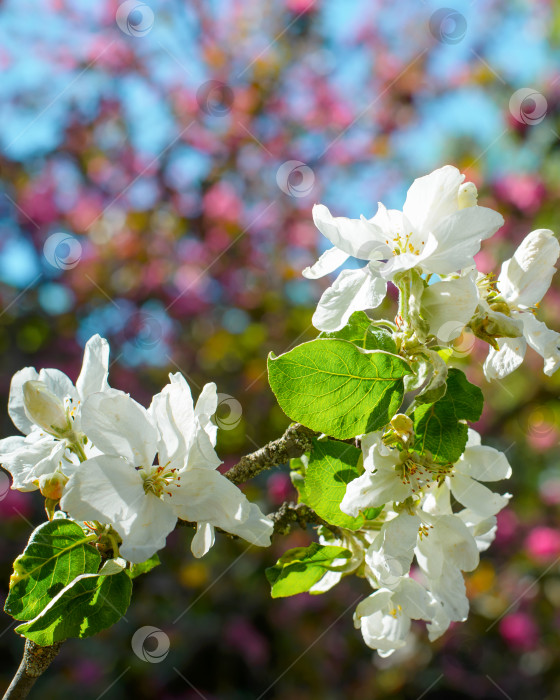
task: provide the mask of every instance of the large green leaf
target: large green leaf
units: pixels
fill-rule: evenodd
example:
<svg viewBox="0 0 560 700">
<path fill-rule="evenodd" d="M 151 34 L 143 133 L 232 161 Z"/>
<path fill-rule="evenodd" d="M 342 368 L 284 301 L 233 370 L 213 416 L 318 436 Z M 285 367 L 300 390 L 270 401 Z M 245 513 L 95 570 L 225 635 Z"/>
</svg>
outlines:
<svg viewBox="0 0 560 700">
<path fill-rule="evenodd" d="M 82 574 L 63 589 L 58 594 L 34 619 L 17 627 L 15 631 L 41 646 L 47 646 L 71 637 L 82 638 L 92 636 L 116 623 L 125 613 L 130 603 L 132 588 L 132 580 L 123 567 L 124 559 L 120 565 L 111 560 L 105 564 L 99 574 Z"/>
<path fill-rule="evenodd" d="M 349 516 L 340 510 L 340 504 L 345 494 L 347 484 L 360 476 L 363 469 L 358 468 L 361 457 L 361 451 L 352 445 L 331 440 L 315 440 L 313 442 L 313 447 L 305 473 L 303 483 L 296 483 L 302 501 L 310 507 L 324 520 L 333 525 L 353 530 L 358 530 L 364 525 L 365 519 L 362 514 L 356 517 Z"/>
<path fill-rule="evenodd" d="M 430 452 L 435 460 L 443 464 L 456 462 L 464 451 L 466 445 L 468 433 L 467 425 L 463 421 L 476 421 L 480 418 L 483 407 L 483 395 L 481 389 L 469 382 L 462 371 L 452 368 L 448 373 L 446 394 L 435 403 L 418 406 L 412 414 L 415 437 L 414 449 L 421 453 Z"/>
<path fill-rule="evenodd" d="M 404 388 L 403 377 L 411 371 L 408 365 L 401 357 L 382 351 L 364 351 L 347 340 L 322 338 L 300 345 L 277 358 L 271 354 L 268 361 L 269 381 L 280 406 L 290 418 L 312 429 L 340 439 L 349 438 L 378 429 L 387 424 L 402 403 Z"/>
<path fill-rule="evenodd" d="M 394 354 L 398 351 L 396 345 L 390 333 L 374 324 L 367 314 L 363 311 L 356 311 L 351 316 L 346 326 L 339 331 L 331 332 L 321 332 L 319 338 L 336 338 L 346 340 L 351 342 L 363 349 L 370 350 L 383 350 Z"/>
<path fill-rule="evenodd" d="M 266 575 L 271 587 L 271 594 L 273 598 L 289 596 L 308 591 L 311 587 L 321 579 L 328 570 L 335 568 L 333 564 L 335 559 L 348 559 L 352 556 L 350 551 L 342 547 L 313 543 L 307 547 L 302 547 L 289 550 L 280 558 L 275 566 L 266 569 Z"/>
<path fill-rule="evenodd" d="M 91 539 L 76 522 L 68 519 L 57 519 L 40 525 L 33 533 L 25 550 L 14 562 L 14 571 L 10 579 L 10 588 L 4 610 L 17 620 L 31 620 L 69 583 L 78 576 L 85 573 L 97 573 L 101 559 L 96 549 L 89 543 Z"/>
</svg>

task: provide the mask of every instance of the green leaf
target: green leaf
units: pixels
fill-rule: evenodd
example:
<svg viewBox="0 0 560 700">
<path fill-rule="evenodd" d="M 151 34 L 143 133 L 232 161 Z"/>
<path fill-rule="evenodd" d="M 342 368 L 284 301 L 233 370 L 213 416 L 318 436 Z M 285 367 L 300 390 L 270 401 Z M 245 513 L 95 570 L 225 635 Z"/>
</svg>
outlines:
<svg viewBox="0 0 560 700">
<path fill-rule="evenodd" d="M 99 553 L 89 542 L 92 538 L 86 535 L 80 525 L 70 519 L 56 519 L 40 526 L 34 531 L 24 551 L 14 562 L 14 571 L 10 579 L 10 588 L 4 610 L 17 620 L 31 620 L 69 583 L 83 573 L 97 573 L 101 560 Z"/>
<path fill-rule="evenodd" d="M 358 466 L 361 456 L 361 450 L 346 443 L 329 440 L 319 440 L 313 439 L 313 446 L 306 472 L 302 491 L 300 491 L 301 500 L 315 511 L 322 518 L 329 523 L 341 527 L 353 530 L 360 529 L 364 523 L 364 516 L 354 517 L 347 515 L 340 510 L 340 504 L 345 494 L 347 484 L 361 475 Z"/>
<path fill-rule="evenodd" d="M 129 576 L 133 579 L 143 574 L 147 573 L 159 565 L 161 562 L 157 553 L 154 554 L 154 555 L 144 562 L 136 564 L 131 565 L 130 569 L 127 569 Z"/>
<path fill-rule="evenodd" d="M 436 462 L 444 463 L 455 463 L 464 451 L 467 440 L 468 429 L 466 424 L 458 421 L 477 421 L 481 416 L 483 405 L 483 395 L 481 389 L 469 382 L 462 371 L 451 368 L 448 373 L 446 394 L 433 404 L 418 406 L 412 414 L 415 436 L 414 449 L 421 453 L 430 452 Z"/>
<path fill-rule="evenodd" d="M 120 560 L 122 565 L 116 563 L 116 559 L 107 562 L 98 574 L 84 574 L 78 577 L 63 589 L 58 594 L 34 619 L 17 627 L 15 631 L 41 646 L 47 646 L 71 637 L 85 638 L 94 635 L 116 623 L 124 614 L 129 606 L 132 589 L 132 580 L 123 568 L 124 560 Z"/>
<path fill-rule="evenodd" d="M 272 598 L 285 597 L 308 591 L 311 587 L 321 579 L 328 570 L 333 569 L 333 563 L 335 559 L 348 559 L 352 556 L 350 551 L 342 547 L 313 543 L 307 547 L 302 547 L 289 550 L 280 558 L 275 566 L 266 569 L 266 575 L 271 587 Z"/>
<path fill-rule="evenodd" d="M 383 350 L 395 354 L 397 353 L 397 347 L 390 333 L 384 329 L 375 325 L 369 317 L 364 311 L 356 311 L 351 316 L 346 326 L 339 331 L 331 332 L 320 332 L 319 338 L 335 338 L 346 340 L 351 342 L 363 349 L 370 350 Z"/>
<path fill-rule="evenodd" d="M 411 371 L 408 365 L 401 357 L 381 351 L 366 351 L 345 340 L 320 338 L 300 345 L 279 357 L 269 356 L 268 365 L 270 385 L 277 398 L 279 405 L 290 418 L 312 429 L 343 440 L 379 429 L 387 424 L 402 403 L 404 388 L 403 377 Z"/>
</svg>

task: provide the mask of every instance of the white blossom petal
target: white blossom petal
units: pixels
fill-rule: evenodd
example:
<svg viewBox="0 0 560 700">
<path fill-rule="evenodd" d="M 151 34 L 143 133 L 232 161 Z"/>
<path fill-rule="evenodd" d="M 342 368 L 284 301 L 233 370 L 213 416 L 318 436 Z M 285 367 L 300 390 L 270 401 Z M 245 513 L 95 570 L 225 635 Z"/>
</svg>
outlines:
<svg viewBox="0 0 560 700">
<path fill-rule="evenodd" d="M 423 586 L 415 580 L 406 577 L 401 579 L 392 597 L 393 604 L 401 607 L 403 612 L 410 618 L 415 619 L 430 620 L 434 612 L 433 607 L 433 602 L 429 594 Z"/>
<path fill-rule="evenodd" d="M 269 546 L 273 527 L 272 522 L 262 514 L 256 505 L 249 502 L 242 491 L 217 471 L 208 469 L 191 469 L 180 472 L 180 485 L 173 489 L 169 502 L 178 517 L 191 522 L 206 522 L 243 538 L 259 546 Z"/>
<path fill-rule="evenodd" d="M 480 481 L 497 481 L 510 478 L 512 471 L 511 467 L 504 453 L 489 446 L 484 446 L 480 445 L 480 436 L 476 434 L 479 440 L 478 444 L 467 444 L 465 451 L 455 466 L 456 470 L 462 474 L 471 477 Z"/>
<path fill-rule="evenodd" d="M 320 331 L 334 331 L 342 329 L 354 311 L 377 308 L 386 296 L 386 282 L 367 266 L 356 270 L 343 270 L 333 284 L 322 295 L 312 319 L 314 326 Z"/>
<path fill-rule="evenodd" d="M 440 221 L 450 216 L 458 210 L 458 194 L 465 177 L 455 166 L 446 165 L 422 177 L 415 179 L 408 191 L 403 211 L 412 224 L 420 231 L 432 231 Z"/>
<path fill-rule="evenodd" d="M 447 562 L 443 568 L 440 576 L 436 579 L 431 579 L 429 588 L 436 600 L 436 610 L 439 605 L 444 616 L 443 619 L 447 618 L 451 621 L 464 621 L 468 617 L 469 607 L 463 576 L 460 570 Z M 435 620 L 438 621 L 438 614 L 435 614 Z"/>
<path fill-rule="evenodd" d="M 313 265 L 304 269 L 302 273 L 303 276 L 308 279 L 317 279 L 323 277 L 328 274 L 333 272 L 346 262 L 350 256 L 346 253 L 335 246 L 325 251 L 319 258 L 317 262 Z"/>
<path fill-rule="evenodd" d="M 494 515 L 507 506 L 509 499 L 509 495 L 503 496 L 493 492 L 485 486 L 474 479 L 461 473 L 456 473 L 448 478 L 449 484 L 454 497 L 465 507 L 485 517 Z"/>
<path fill-rule="evenodd" d="M 523 332 L 526 340 L 530 347 L 543 357 L 544 361 L 544 372 L 548 377 L 555 373 L 560 367 L 560 334 L 548 328 L 545 323 L 538 320 L 529 312 L 520 314 L 523 325 Z"/>
<path fill-rule="evenodd" d="M 122 556 L 132 563 L 140 563 L 147 560 L 156 552 L 165 547 L 167 535 L 175 528 L 177 518 L 168 503 L 151 493 L 143 494 L 143 496 L 134 506 L 135 510 L 134 517 L 127 520 L 113 523 L 113 527 L 119 532 L 123 541 L 119 549 Z"/>
<path fill-rule="evenodd" d="M 0 440 L 0 463 L 12 476 L 12 489 L 23 491 L 32 491 L 38 488 L 36 481 L 41 475 L 54 472 L 61 462 L 65 449 L 65 444 L 35 429 L 27 437 L 15 436 Z"/>
<path fill-rule="evenodd" d="M 205 523 L 199 522 L 194 536 L 191 543 L 191 551 L 196 558 L 201 558 L 209 551 L 214 544 L 215 540 L 215 528 L 209 523 Z"/>
<path fill-rule="evenodd" d="M 67 483 L 61 502 L 61 508 L 77 521 L 96 520 L 113 525 L 121 535 L 128 533 L 123 523 L 132 522 L 145 496 L 141 475 L 130 462 L 118 457 L 104 455 L 89 459 L 82 463 Z"/>
<path fill-rule="evenodd" d="M 8 412 L 15 426 L 25 435 L 30 433 L 34 425 L 25 412 L 23 390 L 23 385 L 28 381 L 38 380 L 39 376 L 34 367 L 27 367 L 15 373 L 11 381 L 8 405 Z"/>
<path fill-rule="evenodd" d="M 459 337 L 472 317 L 477 307 L 479 299 L 478 290 L 472 274 L 455 279 L 433 283 L 423 292 L 421 300 L 421 309 L 423 318 L 429 323 L 430 332 L 443 342 L 449 342 Z"/>
<path fill-rule="evenodd" d="M 560 254 L 560 245 L 553 232 L 546 229 L 539 229 L 528 234 L 517 249 L 512 258 L 504 262 L 497 284 L 502 295 L 509 304 L 523 308 L 532 307 L 539 303 L 549 288 L 556 269 L 555 264 Z"/>
<path fill-rule="evenodd" d="M 438 274 L 448 274 L 468 267 L 473 264 L 475 255 L 479 252 L 482 241 L 492 236 L 504 223 L 503 216 L 488 208 L 477 206 L 459 210 L 439 223 L 432 231 L 438 242 L 437 250 L 430 258 L 423 263 L 423 267 L 426 271 Z"/>
<path fill-rule="evenodd" d="M 486 378 L 490 381 L 494 379 L 501 379 L 510 374 L 522 364 L 526 351 L 527 343 L 523 337 L 517 338 L 501 338 L 496 341 L 501 349 L 497 352 L 494 348 L 490 348 L 489 353 L 485 361 L 483 368 Z"/>
<path fill-rule="evenodd" d="M 157 431 L 150 419 L 147 411 L 129 396 L 122 394 L 117 395 L 98 393 L 90 396 L 82 406 L 81 417 L 83 431 L 98 449 L 109 455 L 122 456 L 135 466 L 151 467 L 157 450 Z"/>
<path fill-rule="evenodd" d="M 402 513 L 395 518 L 383 524 L 381 530 L 368 549 L 366 555 L 366 562 L 382 586 L 392 587 L 409 573 L 414 555 L 414 550 L 418 536 L 418 532 L 421 522 L 418 516 Z"/>
<path fill-rule="evenodd" d="M 76 388 L 82 401 L 86 399 L 90 394 L 108 390 L 109 346 L 108 341 L 97 334 L 89 339 L 85 347 L 82 369 L 76 383 Z"/>
<path fill-rule="evenodd" d="M 366 472 L 352 481 L 347 485 L 345 495 L 340 504 L 341 511 L 355 517 L 362 511 L 372 507 L 379 507 L 389 502 L 405 500 L 409 496 L 411 491 L 410 486 L 405 485 L 393 469 L 382 469 L 372 473 Z"/>
<path fill-rule="evenodd" d="M 76 404 L 79 399 L 77 391 L 72 382 L 66 374 L 57 369 L 41 369 L 38 379 L 45 384 L 48 390 L 56 396 L 63 402 L 67 398 L 71 398 Z"/>
<path fill-rule="evenodd" d="M 388 248 L 384 242 L 383 232 L 378 226 L 365 219 L 349 219 L 345 217 L 333 217 L 327 207 L 321 204 L 313 206 L 313 217 L 315 225 L 328 240 L 336 247 L 348 255 L 361 259 L 369 260 L 387 257 Z"/>
</svg>

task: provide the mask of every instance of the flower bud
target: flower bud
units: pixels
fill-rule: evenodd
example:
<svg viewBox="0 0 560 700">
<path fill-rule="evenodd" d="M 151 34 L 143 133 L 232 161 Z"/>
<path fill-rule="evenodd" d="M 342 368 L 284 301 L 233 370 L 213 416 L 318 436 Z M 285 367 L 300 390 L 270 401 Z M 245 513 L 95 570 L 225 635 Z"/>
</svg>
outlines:
<svg viewBox="0 0 560 700">
<path fill-rule="evenodd" d="M 39 478 L 38 483 L 41 494 L 46 498 L 51 500 L 58 501 L 62 496 L 64 487 L 68 481 L 68 477 L 60 472 L 53 472 L 55 473 L 45 474 Z"/>
<path fill-rule="evenodd" d="M 68 431 L 69 427 L 69 423 L 63 403 L 58 397 L 47 388 L 43 382 L 35 380 L 31 380 L 23 383 L 23 391 L 25 412 L 30 420 L 48 432 L 57 436 Z"/>
<path fill-rule="evenodd" d="M 404 414 L 398 413 L 391 419 L 390 424 L 392 428 L 400 437 L 404 438 L 408 438 L 413 435 L 414 429 L 413 422 L 411 418 Z"/>
<path fill-rule="evenodd" d="M 474 183 L 470 182 L 467 182 L 459 187 L 458 196 L 458 208 L 463 209 L 477 205 L 477 200 L 478 196 L 477 189 Z"/>
</svg>

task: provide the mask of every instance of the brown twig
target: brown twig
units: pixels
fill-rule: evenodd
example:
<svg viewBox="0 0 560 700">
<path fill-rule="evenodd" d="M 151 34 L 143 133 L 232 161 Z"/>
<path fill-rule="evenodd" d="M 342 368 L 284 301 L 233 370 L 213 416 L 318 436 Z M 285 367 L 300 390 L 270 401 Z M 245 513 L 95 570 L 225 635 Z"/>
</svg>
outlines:
<svg viewBox="0 0 560 700">
<path fill-rule="evenodd" d="M 26 640 L 24 650 L 23 657 L 19 667 L 12 681 L 2 700 L 21 700 L 27 697 L 32 687 L 40 676 L 45 672 L 59 652 L 62 643 L 60 642 L 50 646 L 39 646 L 30 640 Z"/>
<path fill-rule="evenodd" d="M 277 511 L 270 516 L 274 523 L 274 534 L 286 535 L 297 525 L 304 530 L 308 524 L 322 525 L 335 532 L 339 530 L 325 521 L 312 509 L 308 506 L 302 503 L 296 504 L 284 502 Z"/>
<path fill-rule="evenodd" d="M 238 463 L 225 473 L 226 477 L 235 484 L 243 483 L 254 477 L 262 471 L 278 466 L 287 462 L 292 458 L 301 456 L 312 448 L 312 438 L 318 434 L 297 422 L 289 426 L 283 436 L 252 453 L 241 458 Z"/>
</svg>

